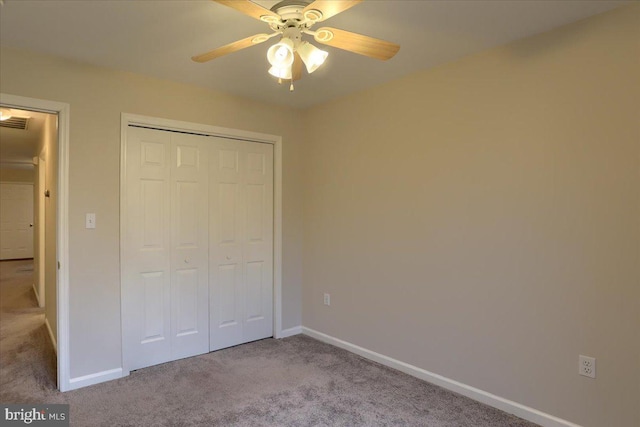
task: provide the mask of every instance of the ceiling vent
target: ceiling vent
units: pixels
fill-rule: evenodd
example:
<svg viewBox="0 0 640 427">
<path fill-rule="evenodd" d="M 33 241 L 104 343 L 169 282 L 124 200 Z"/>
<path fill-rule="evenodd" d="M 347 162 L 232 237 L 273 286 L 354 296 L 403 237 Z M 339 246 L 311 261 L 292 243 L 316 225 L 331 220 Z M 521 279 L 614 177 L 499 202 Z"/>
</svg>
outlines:
<svg viewBox="0 0 640 427">
<path fill-rule="evenodd" d="M 26 130 L 28 126 L 29 117 L 18 117 L 14 116 L 4 120 L 0 121 L 0 127 L 4 127 L 17 129 L 22 130 Z"/>
</svg>

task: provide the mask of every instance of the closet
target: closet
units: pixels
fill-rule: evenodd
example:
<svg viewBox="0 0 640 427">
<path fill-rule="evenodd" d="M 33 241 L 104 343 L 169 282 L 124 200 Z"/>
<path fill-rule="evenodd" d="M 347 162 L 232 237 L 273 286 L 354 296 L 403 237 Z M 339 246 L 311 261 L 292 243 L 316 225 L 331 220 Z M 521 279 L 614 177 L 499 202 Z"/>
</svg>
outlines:
<svg viewBox="0 0 640 427">
<path fill-rule="evenodd" d="M 124 234 L 121 238 L 123 256 L 122 283 L 123 360 L 125 370 L 132 370 L 273 336 L 273 146 L 269 144 L 129 126 L 126 131 L 122 217 Z"/>
</svg>

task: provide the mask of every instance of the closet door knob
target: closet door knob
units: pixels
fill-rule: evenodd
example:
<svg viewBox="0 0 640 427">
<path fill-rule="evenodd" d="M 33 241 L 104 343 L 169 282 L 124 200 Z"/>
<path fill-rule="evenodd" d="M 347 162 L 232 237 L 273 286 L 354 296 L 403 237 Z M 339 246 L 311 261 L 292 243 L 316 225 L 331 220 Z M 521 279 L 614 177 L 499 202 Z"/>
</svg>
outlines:
<svg viewBox="0 0 640 427">
<path fill-rule="evenodd" d="M 230 256 L 226 256 L 227 261 L 228 260 L 231 260 L 231 257 Z"/>
</svg>

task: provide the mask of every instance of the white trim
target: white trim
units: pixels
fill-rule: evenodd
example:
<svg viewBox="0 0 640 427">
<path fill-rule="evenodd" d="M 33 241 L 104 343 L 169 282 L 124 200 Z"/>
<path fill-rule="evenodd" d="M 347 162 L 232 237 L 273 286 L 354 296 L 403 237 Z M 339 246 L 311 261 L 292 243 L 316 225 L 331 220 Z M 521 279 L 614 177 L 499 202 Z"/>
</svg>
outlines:
<svg viewBox="0 0 640 427">
<path fill-rule="evenodd" d="M 121 130 L 130 125 L 146 127 L 150 127 L 155 129 L 168 130 L 206 135 L 239 140 L 276 144 L 282 138 L 279 136 L 253 132 L 209 125 L 168 119 L 138 115 L 127 113 L 121 113 Z"/>
<path fill-rule="evenodd" d="M 368 359 L 426 381 L 488 405 L 545 427 L 581 427 L 578 425 L 510 400 L 501 397 L 465 384 L 428 371 L 356 345 L 306 327 L 302 327 L 302 333 L 329 344 L 339 347 Z"/>
<path fill-rule="evenodd" d="M 32 285 L 32 286 L 34 293 L 35 296 L 38 303 L 38 307 L 42 307 L 41 301 L 37 288 L 35 281 Z"/>
<path fill-rule="evenodd" d="M 58 352 L 57 343 L 51 327 L 49 322 L 47 318 L 45 316 L 45 320 L 44 322 L 46 327 L 53 346 L 54 348 L 55 353 L 58 354 Z"/>
<path fill-rule="evenodd" d="M 122 368 L 116 368 L 114 369 L 108 370 L 70 379 L 69 383 L 69 390 L 73 390 L 92 385 L 124 377 Z"/>
<path fill-rule="evenodd" d="M 282 229 L 282 177 L 283 173 L 282 152 L 282 138 L 276 136 L 274 150 L 274 214 L 273 218 L 274 222 L 274 237 L 273 241 L 274 247 L 273 259 L 274 265 L 273 275 L 274 287 L 273 303 L 274 307 L 274 338 L 281 338 L 283 333 L 282 328 Z"/>
<path fill-rule="evenodd" d="M 281 331 L 281 335 L 277 338 L 286 338 L 292 336 L 297 335 L 302 333 L 302 326 L 296 326 Z"/>
<path fill-rule="evenodd" d="M 43 156 L 44 148 L 39 156 L 35 157 L 38 161 L 36 172 L 36 181 L 35 185 L 38 189 L 37 200 L 38 204 L 37 219 L 33 222 L 37 223 L 38 233 L 37 239 L 38 243 L 38 266 L 38 275 L 37 279 L 40 298 L 39 303 L 39 307 L 45 307 L 46 301 L 45 277 L 46 253 L 46 212 L 45 207 L 46 203 L 44 194 L 46 185 L 46 161 Z"/>
<path fill-rule="evenodd" d="M 120 224 L 119 247 L 120 275 L 120 320 L 121 342 L 121 365 L 124 370 L 128 368 L 125 364 L 125 359 L 124 355 L 125 351 L 125 330 L 126 326 L 122 320 L 123 304 L 122 279 L 124 275 L 124 248 L 123 241 L 126 234 L 126 224 L 127 222 L 125 210 L 122 206 L 127 206 L 126 195 L 126 140 L 127 130 L 129 122 L 127 117 L 122 112 L 121 117 L 120 158 L 120 186 L 119 191 L 120 195 L 119 220 Z"/>
<path fill-rule="evenodd" d="M 266 134 L 202 124 L 138 115 L 122 112 L 121 117 L 120 206 L 126 206 L 126 133 L 129 125 L 133 125 L 171 131 L 178 131 L 248 141 L 274 144 L 274 210 L 273 285 L 273 337 L 282 338 L 282 222 L 282 137 L 275 135 Z M 120 209 L 120 235 L 124 236 L 126 232 L 126 219 L 124 210 Z M 120 277 L 122 281 L 124 262 L 123 257 L 124 251 L 122 238 L 120 244 Z M 122 337 L 124 337 L 124 326 L 121 322 Z M 124 367 L 124 357 L 122 361 Z"/>
<path fill-rule="evenodd" d="M 70 104 L 0 93 L 0 105 L 10 108 L 23 109 L 58 114 L 58 181 L 57 196 L 58 200 L 57 207 L 57 256 L 60 267 L 57 272 L 57 306 L 58 356 L 57 360 L 58 386 L 60 391 L 69 391 L 70 381 L 69 326 L 69 264 L 68 227 L 69 223 L 68 194 L 69 142 L 69 130 Z"/>
</svg>

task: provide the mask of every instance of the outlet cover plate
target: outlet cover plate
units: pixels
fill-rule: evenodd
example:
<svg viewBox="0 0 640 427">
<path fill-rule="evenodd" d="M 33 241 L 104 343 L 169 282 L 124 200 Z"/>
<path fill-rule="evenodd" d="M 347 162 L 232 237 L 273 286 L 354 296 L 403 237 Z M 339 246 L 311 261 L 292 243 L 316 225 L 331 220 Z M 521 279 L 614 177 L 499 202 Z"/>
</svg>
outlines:
<svg viewBox="0 0 640 427">
<path fill-rule="evenodd" d="M 596 359 L 592 357 L 580 355 L 579 358 L 579 373 L 580 375 L 592 378 L 596 378 Z"/>
</svg>

